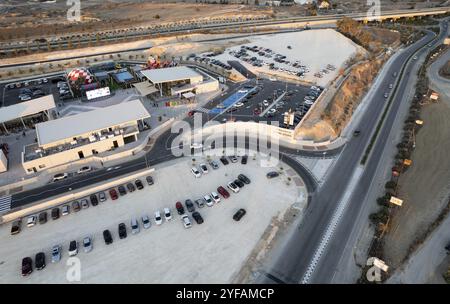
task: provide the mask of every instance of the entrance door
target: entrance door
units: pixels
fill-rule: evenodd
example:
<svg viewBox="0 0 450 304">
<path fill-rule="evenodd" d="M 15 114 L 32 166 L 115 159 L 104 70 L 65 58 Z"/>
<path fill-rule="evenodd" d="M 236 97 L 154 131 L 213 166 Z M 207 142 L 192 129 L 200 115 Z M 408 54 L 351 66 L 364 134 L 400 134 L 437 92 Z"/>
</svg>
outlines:
<svg viewBox="0 0 450 304">
<path fill-rule="evenodd" d="M 83 151 L 79 151 L 78 154 L 80 159 L 83 159 L 84 157 Z"/>
</svg>

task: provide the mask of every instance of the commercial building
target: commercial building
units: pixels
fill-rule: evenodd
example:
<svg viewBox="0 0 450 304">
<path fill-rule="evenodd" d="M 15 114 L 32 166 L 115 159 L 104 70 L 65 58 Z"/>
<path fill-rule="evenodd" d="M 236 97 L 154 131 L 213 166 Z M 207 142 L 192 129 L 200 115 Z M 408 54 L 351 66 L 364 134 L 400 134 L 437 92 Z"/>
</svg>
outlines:
<svg viewBox="0 0 450 304">
<path fill-rule="evenodd" d="M 28 174 L 94 156 L 108 151 L 112 151 L 128 144 L 134 142 L 138 139 L 138 135 L 144 128 L 144 119 L 151 118 L 148 112 L 139 100 L 134 100 L 129 102 L 125 102 L 115 105 L 95 110 L 42 123 L 36 125 L 37 143 L 24 147 L 22 154 L 22 163 L 25 170 Z"/>
</svg>

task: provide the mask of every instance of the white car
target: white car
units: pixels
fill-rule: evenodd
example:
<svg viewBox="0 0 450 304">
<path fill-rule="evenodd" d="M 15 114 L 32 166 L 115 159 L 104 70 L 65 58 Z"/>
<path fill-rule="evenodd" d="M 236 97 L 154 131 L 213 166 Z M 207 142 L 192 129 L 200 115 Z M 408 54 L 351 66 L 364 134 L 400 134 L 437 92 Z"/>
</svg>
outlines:
<svg viewBox="0 0 450 304">
<path fill-rule="evenodd" d="M 203 197 L 205 201 L 207 206 L 210 207 L 212 207 L 214 205 L 214 201 L 211 199 L 210 195 L 206 195 Z"/>
<path fill-rule="evenodd" d="M 161 225 L 162 223 L 162 219 L 160 211 L 159 210 L 155 212 L 155 224 L 157 225 Z"/>
<path fill-rule="evenodd" d="M 28 217 L 27 222 L 27 227 L 32 227 L 36 225 L 36 223 L 37 217 L 34 215 L 32 215 Z"/>
<path fill-rule="evenodd" d="M 200 168 L 203 174 L 207 174 L 208 173 L 208 169 L 206 165 L 202 163 L 202 164 L 199 165 Z"/>
<path fill-rule="evenodd" d="M 192 174 L 197 178 L 200 178 L 201 177 L 201 173 L 196 167 L 192 167 L 191 170 Z"/>
<path fill-rule="evenodd" d="M 83 239 L 83 244 L 84 252 L 87 253 L 91 251 L 92 251 L 93 248 L 92 241 L 91 237 L 88 236 Z"/>
<path fill-rule="evenodd" d="M 243 104 L 245 103 L 239 102 L 237 102 L 234 106 L 234 107 L 239 108 L 245 105 Z"/>
<path fill-rule="evenodd" d="M 235 193 L 238 193 L 240 189 L 234 182 L 229 182 L 227 185 L 228 188 Z"/>
<path fill-rule="evenodd" d="M 192 227 L 192 224 L 188 216 L 188 214 L 187 216 L 186 214 L 182 216 L 181 219 L 183 223 L 184 227 L 185 228 L 187 229 Z"/>
<path fill-rule="evenodd" d="M 76 172 L 79 174 L 87 172 L 89 172 L 93 169 L 92 168 L 91 166 L 85 166 L 81 168 Z"/>
<path fill-rule="evenodd" d="M 219 203 L 220 202 L 220 198 L 218 194 L 215 192 L 211 192 L 210 197 L 211 195 L 211 197 L 215 203 Z"/>
<path fill-rule="evenodd" d="M 141 220 L 142 220 L 142 222 L 144 229 L 147 229 L 151 227 L 151 222 L 148 216 L 146 215 L 144 215 Z"/>
<path fill-rule="evenodd" d="M 170 221 L 172 218 L 171 214 L 170 209 L 166 207 L 165 209 L 164 207 L 164 214 L 166 221 Z"/>
<path fill-rule="evenodd" d="M 54 174 L 53 181 L 54 182 L 64 179 L 68 177 L 68 174 L 66 173 L 60 173 L 55 175 Z"/>
</svg>

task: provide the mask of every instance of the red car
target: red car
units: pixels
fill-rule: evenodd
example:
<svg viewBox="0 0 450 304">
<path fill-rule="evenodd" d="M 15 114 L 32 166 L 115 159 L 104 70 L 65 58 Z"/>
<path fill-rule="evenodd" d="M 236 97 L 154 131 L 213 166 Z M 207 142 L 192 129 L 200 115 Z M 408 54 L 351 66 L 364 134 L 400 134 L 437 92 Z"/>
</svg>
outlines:
<svg viewBox="0 0 450 304">
<path fill-rule="evenodd" d="M 217 188 L 218 193 L 219 193 L 226 199 L 230 197 L 230 196 L 229 192 L 223 187 L 221 186 Z"/>
<path fill-rule="evenodd" d="M 114 200 L 118 199 L 118 195 L 117 191 L 113 188 L 114 189 L 110 189 L 109 192 L 110 195 L 112 200 Z"/>
</svg>

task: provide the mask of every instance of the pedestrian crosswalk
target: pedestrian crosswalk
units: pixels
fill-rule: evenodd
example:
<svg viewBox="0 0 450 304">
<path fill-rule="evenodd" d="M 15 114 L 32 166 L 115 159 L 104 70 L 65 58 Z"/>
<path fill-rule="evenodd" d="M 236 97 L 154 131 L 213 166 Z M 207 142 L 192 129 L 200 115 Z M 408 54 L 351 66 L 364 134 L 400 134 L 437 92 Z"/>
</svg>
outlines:
<svg viewBox="0 0 450 304">
<path fill-rule="evenodd" d="M 0 197 L 0 213 L 2 212 L 9 211 L 11 208 L 11 196 L 9 195 L 7 196 Z"/>
<path fill-rule="evenodd" d="M 210 110 L 203 107 L 199 107 L 195 109 L 195 111 L 207 114 L 211 111 Z"/>
</svg>

